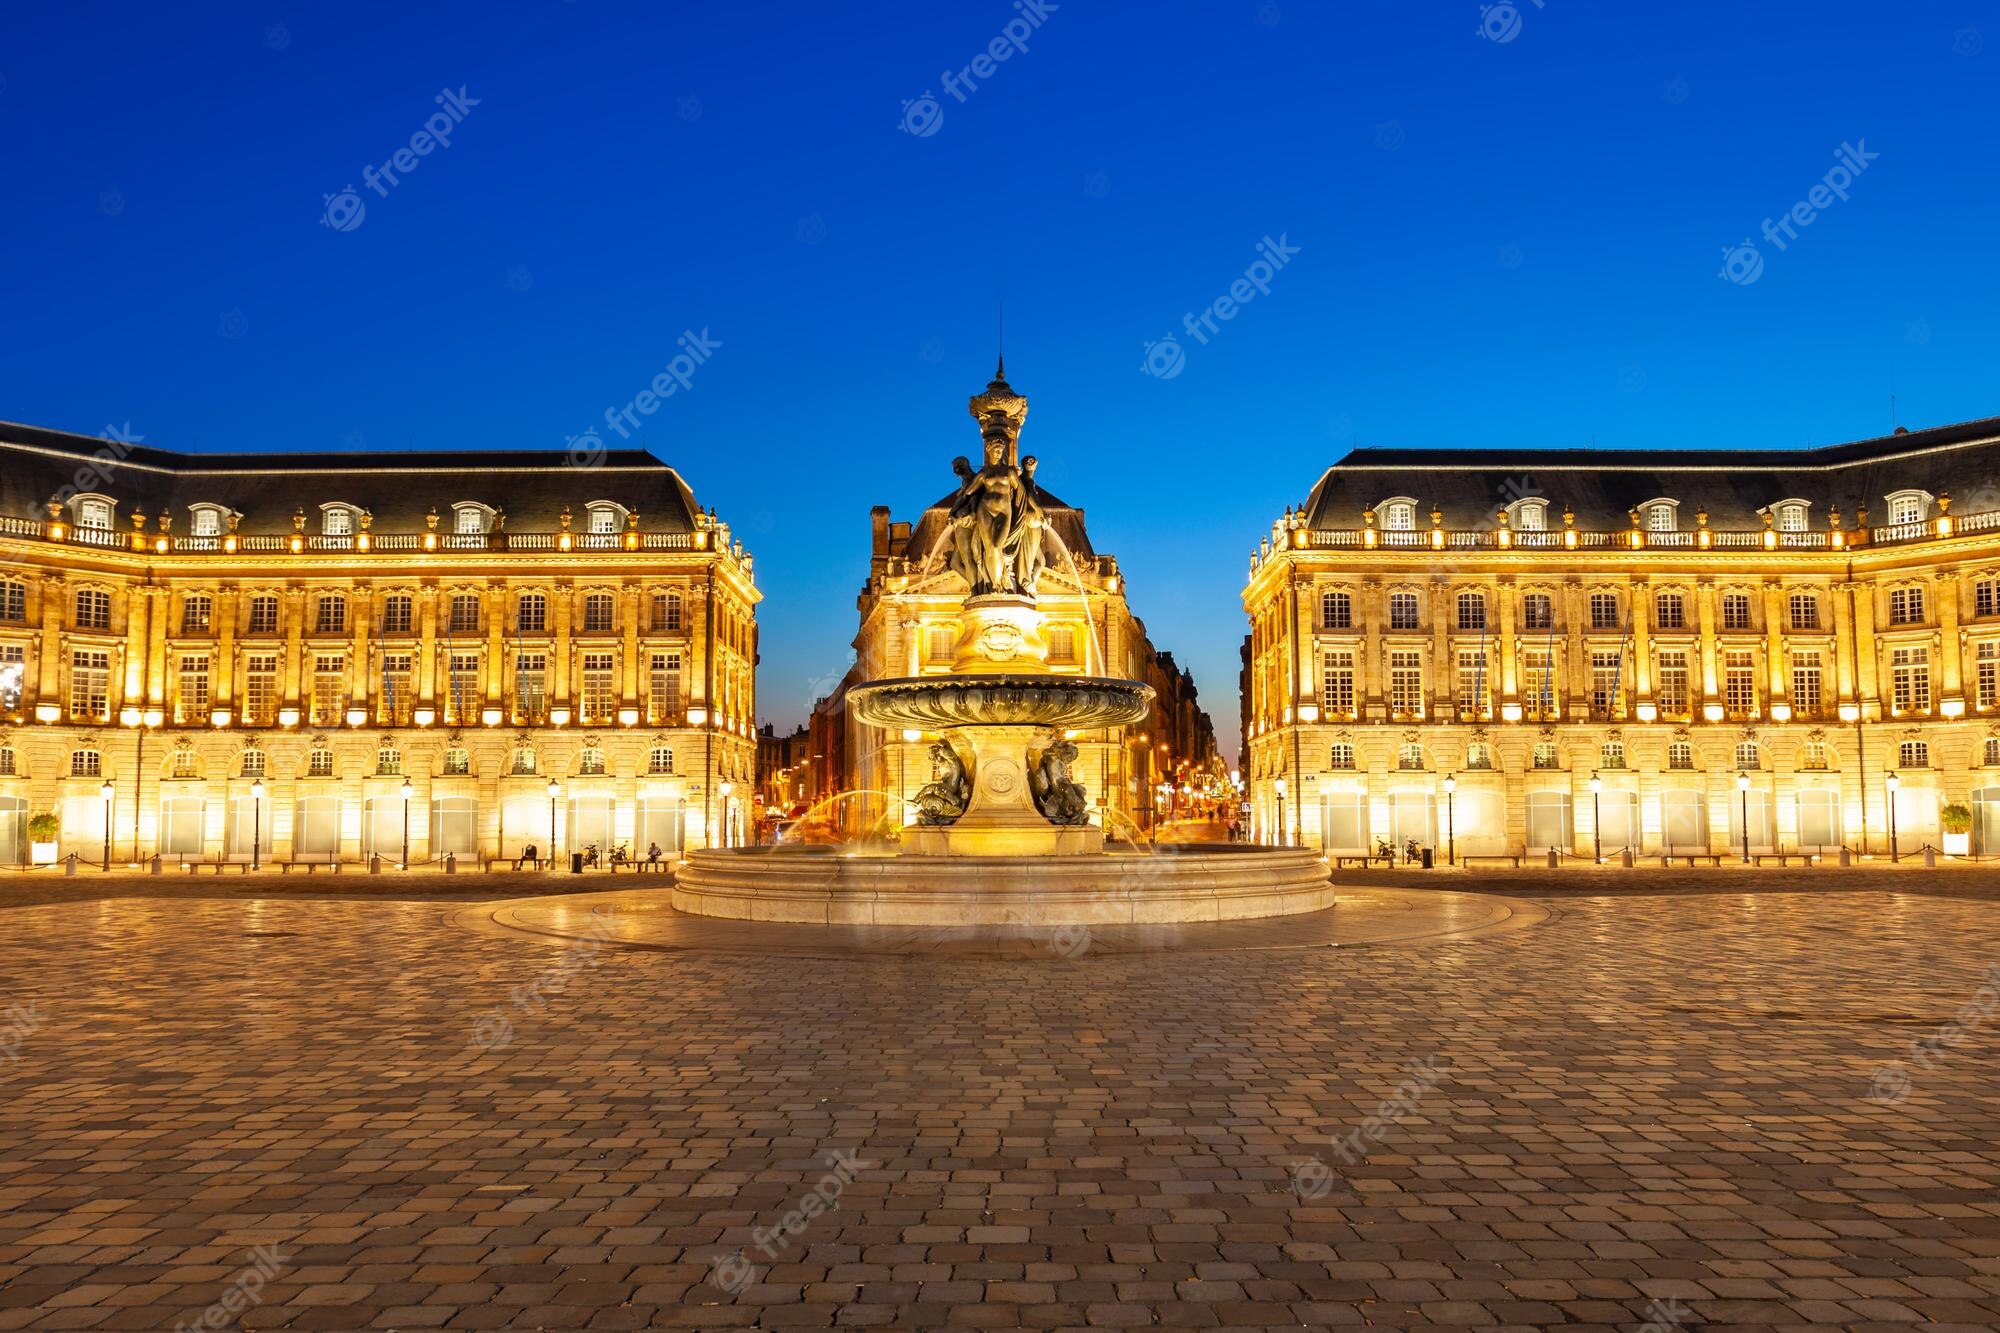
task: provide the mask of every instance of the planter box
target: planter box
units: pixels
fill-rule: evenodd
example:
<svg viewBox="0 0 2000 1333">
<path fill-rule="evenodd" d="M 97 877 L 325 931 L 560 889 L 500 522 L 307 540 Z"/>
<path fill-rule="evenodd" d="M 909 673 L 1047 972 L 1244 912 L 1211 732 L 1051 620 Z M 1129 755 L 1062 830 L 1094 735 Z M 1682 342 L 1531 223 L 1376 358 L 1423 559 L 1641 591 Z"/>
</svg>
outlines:
<svg viewBox="0 0 2000 1333">
<path fill-rule="evenodd" d="M 57 862 L 59 843 L 52 841 L 50 842 L 30 842 L 31 865 L 52 865 Z"/>
<path fill-rule="evenodd" d="M 1942 834 L 1942 849 L 1945 854 L 1953 856 L 1969 856 L 1970 831 L 1958 833 L 1946 832 Z"/>
</svg>

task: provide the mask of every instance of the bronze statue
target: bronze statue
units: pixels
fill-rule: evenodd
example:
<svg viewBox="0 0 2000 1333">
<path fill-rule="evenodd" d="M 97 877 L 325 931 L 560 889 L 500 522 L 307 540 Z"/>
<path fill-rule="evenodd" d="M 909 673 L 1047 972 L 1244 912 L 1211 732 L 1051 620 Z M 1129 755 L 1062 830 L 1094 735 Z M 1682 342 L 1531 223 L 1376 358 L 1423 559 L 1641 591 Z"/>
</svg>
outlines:
<svg viewBox="0 0 2000 1333">
<path fill-rule="evenodd" d="M 951 823 L 964 813 L 970 801 L 971 785 L 964 765 L 951 745 L 940 740 L 931 747 L 930 756 L 933 764 L 934 780 L 919 790 L 914 798 L 920 825 L 942 825 Z"/>
<path fill-rule="evenodd" d="M 952 462 L 961 483 L 948 512 L 952 538 L 950 568 L 967 582 L 973 596 L 1008 594 L 1033 599 L 1044 562 L 1042 541 L 1045 518 L 1032 476 L 1037 462 L 1031 455 L 1018 466 L 1008 461 L 1003 443 L 988 440 L 985 466 L 975 472 L 963 456 Z"/>
<path fill-rule="evenodd" d="M 1043 751 L 1030 776 L 1030 787 L 1037 809 L 1053 824 L 1071 826 L 1088 824 L 1089 815 L 1087 795 L 1081 785 L 1071 779 L 1069 765 L 1078 755 L 1077 747 L 1066 739 L 1058 738 Z"/>
</svg>

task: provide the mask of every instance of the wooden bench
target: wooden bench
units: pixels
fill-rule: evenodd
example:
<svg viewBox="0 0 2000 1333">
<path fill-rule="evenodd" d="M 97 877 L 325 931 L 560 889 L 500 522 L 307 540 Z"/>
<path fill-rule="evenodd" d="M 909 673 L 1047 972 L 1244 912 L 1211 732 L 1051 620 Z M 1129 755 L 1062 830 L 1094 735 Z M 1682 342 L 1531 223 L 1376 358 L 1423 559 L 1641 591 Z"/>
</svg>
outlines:
<svg viewBox="0 0 2000 1333">
<path fill-rule="evenodd" d="M 327 868 L 333 873 L 339 874 L 343 863 L 336 860 L 323 861 L 317 860 L 292 860 L 279 863 L 281 875 L 288 874 L 292 868 L 302 868 L 309 876 L 321 868 Z"/>
<path fill-rule="evenodd" d="M 1775 859 L 1782 866 L 1790 865 L 1795 859 L 1801 864 L 1808 865 L 1812 864 L 1812 854 L 1800 851 L 1755 853 L 1753 859 L 1755 864 L 1761 866 L 1769 859 Z"/>
<path fill-rule="evenodd" d="M 201 869 L 206 868 L 218 876 L 224 871 L 233 869 L 239 873 L 247 873 L 249 867 L 248 862 L 223 860 L 210 861 L 189 863 L 194 873 L 199 873 Z"/>
<path fill-rule="evenodd" d="M 1687 853 L 1677 852 L 1670 854 L 1661 854 L 1661 864 L 1663 868 L 1669 868 L 1677 861 L 1684 861 L 1691 870 L 1698 862 L 1705 862 L 1712 867 L 1719 868 L 1723 858 L 1720 854 L 1704 853 Z"/>
<path fill-rule="evenodd" d="M 503 857 L 483 862 L 483 870 L 489 873 L 497 868 L 519 871 L 525 866 L 528 870 L 541 870 L 547 868 L 553 863 L 550 858 L 507 858 Z"/>
<path fill-rule="evenodd" d="M 1378 865 L 1384 865 L 1394 868 L 1397 862 L 1393 859 L 1371 854 L 1347 854 L 1334 856 L 1336 868 L 1344 868 L 1350 863 L 1366 868 Z"/>
<path fill-rule="evenodd" d="M 1469 867 L 1479 861 L 1507 862 L 1516 868 L 1522 867 L 1526 859 L 1524 854 L 1489 853 L 1487 854 L 1466 854 L 1459 857 L 1459 862 Z"/>
</svg>

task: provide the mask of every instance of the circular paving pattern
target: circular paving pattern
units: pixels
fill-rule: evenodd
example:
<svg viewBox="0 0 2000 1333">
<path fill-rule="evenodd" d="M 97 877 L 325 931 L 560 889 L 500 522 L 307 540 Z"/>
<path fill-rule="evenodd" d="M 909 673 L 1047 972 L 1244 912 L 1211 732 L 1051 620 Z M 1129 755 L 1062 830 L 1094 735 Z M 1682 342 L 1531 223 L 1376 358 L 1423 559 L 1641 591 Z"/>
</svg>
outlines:
<svg viewBox="0 0 2000 1333">
<path fill-rule="evenodd" d="M 820 957 L 891 954 L 1066 959 L 1102 955 L 1417 945 L 1468 939 L 1535 926 L 1551 917 L 1550 908 L 1520 899 L 1477 893 L 1356 886 L 1338 888 L 1334 907 L 1310 914 L 1232 922 L 1144 925 L 973 926 L 945 927 L 827 926 L 725 920 L 677 912 L 666 890 L 639 889 L 521 899 L 462 907 L 448 914 L 453 924 L 470 930 L 569 940 L 587 939 L 617 946 L 674 952 L 784 954 Z"/>
</svg>

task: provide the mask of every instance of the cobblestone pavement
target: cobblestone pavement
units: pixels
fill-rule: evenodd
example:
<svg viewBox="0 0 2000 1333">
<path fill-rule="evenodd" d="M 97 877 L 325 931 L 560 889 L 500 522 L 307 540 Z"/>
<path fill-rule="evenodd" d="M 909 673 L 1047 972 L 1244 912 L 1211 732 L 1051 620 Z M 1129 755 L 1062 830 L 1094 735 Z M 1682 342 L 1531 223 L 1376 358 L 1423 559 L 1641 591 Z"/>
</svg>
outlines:
<svg viewBox="0 0 2000 1333">
<path fill-rule="evenodd" d="M 1987 1330 L 2000 1315 L 2000 898 L 1984 873 L 1861 872 L 1794 891 L 1707 871 L 1608 896 L 1563 873 L 1531 928 L 1409 945 L 1007 958 L 660 951 L 457 926 L 464 903 L 184 890 L 0 910 L 0 1329 L 219 1327 L 325 1329 L 740 1327 L 1318 1327 L 1885 1328 L 1913 1321 Z M 1480 873 L 1420 881 L 1532 897 L 1536 877 Z"/>
</svg>

